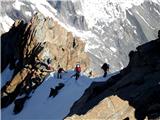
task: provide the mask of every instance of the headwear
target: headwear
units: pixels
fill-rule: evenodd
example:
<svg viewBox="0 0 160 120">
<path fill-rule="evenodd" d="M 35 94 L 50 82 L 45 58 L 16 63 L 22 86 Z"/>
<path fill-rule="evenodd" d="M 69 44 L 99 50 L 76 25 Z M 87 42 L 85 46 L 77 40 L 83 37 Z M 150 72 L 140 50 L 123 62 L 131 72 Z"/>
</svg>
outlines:
<svg viewBox="0 0 160 120">
<path fill-rule="evenodd" d="M 52 60 L 51 62 L 51 58 L 48 58 L 47 61 L 48 64 L 51 64 Z"/>
<path fill-rule="evenodd" d="M 76 67 L 80 67 L 80 64 L 76 64 Z"/>
</svg>

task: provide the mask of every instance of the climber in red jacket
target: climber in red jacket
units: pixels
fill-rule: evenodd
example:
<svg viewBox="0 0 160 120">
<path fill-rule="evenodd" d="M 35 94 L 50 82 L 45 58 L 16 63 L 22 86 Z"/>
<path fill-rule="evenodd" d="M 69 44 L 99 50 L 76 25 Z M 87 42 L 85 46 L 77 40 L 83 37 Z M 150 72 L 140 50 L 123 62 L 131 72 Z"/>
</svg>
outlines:
<svg viewBox="0 0 160 120">
<path fill-rule="evenodd" d="M 75 72 L 77 72 L 72 76 L 70 77 L 75 77 L 73 76 L 77 77 L 75 78 L 77 81 L 80 76 L 81 69 L 80 64 L 77 64 L 75 68 Z"/>
</svg>

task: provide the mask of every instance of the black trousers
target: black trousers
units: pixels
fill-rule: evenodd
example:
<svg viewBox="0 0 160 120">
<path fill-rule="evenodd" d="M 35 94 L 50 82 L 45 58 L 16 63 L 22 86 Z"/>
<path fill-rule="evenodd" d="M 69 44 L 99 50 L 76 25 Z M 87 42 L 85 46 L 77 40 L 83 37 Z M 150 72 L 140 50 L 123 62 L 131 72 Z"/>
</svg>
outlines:
<svg viewBox="0 0 160 120">
<path fill-rule="evenodd" d="M 104 71 L 104 73 L 103 77 L 106 77 L 107 75 L 107 71 Z"/>
<path fill-rule="evenodd" d="M 75 78 L 77 81 L 80 76 L 80 73 L 77 73 L 75 74 L 76 78 Z"/>
<path fill-rule="evenodd" d="M 62 77 L 61 73 L 57 73 L 57 79 L 62 79 Z"/>
<path fill-rule="evenodd" d="M 72 77 L 70 78 L 75 77 L 75 78 L 77 81 L 80 76 L 80 73 L 76 72 L 75 74 L 71 76 Z"/>
</svg>

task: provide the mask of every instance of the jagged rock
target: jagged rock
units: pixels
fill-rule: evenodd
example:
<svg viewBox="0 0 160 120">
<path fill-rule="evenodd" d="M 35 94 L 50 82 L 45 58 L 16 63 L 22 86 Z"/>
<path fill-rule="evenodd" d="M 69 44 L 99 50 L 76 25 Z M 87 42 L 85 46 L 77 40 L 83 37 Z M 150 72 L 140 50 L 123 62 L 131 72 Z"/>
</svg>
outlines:
<svg viewBox="0 0 160 120">
<path fill-rule="evenodd" d="M 14 69 L 14 73 L 8 85 L 2 89 L 2 93 L 7 93 L 7 97 L 3 97 L 3 94 L 1 96 L 2 99 L 5 98 L 2 103 L 2 106 L 6 106 L 14 100 L 21 90 L 23 88 L 27 95 L 28 94 L 39 86 L 43 80 L 50 70 L 46 70 L 48 66 L 45 62 L 48 58 L 52 58 L 52 65 L 55 70 L 59 64 L 65 69 L 70 69 L 74 68 L 74 67 L 77 62 L 81 64 L 82 70 L 85 71 L 89 65 L 89 59 L 87 55 L 84 51 L 85 43 L 81 41 L 79 37 L 74 37 L 72 33 L 68 31 L 57 22 L 50 18 L 45 18 L 41 13 L 36 13 L 32 18 L 29 23 L 25 23 L 21 20 L 17 20 L 13 25 L 9 32 L 6 33 L 1 36 L 2 42 L 2 72 L 5 68 L 9 64 L 12 69 Z M 26 81 L 35 81 L 37 79 L 35 83 L 38 85 L 33 85 Z M 16 88 L 20 85 L 19 89 Z M 16 94 L 12 95 L 15 91 Z M 36 82 L 39 81 L 41 82 Z"/>
<path fill-rule="evenodd" d="M 75 115 L 74 115 L 70 117 L 66 118 L 66 120 L 91 120 L 95 119 L 102 120 L 117 120 L 124 119 L 128 117 L 132 120 L 134 119 L 134 108 L 130 107 L 127 101 L 125 101 L 116 96 L 113 96 L 106 98 L 101 101 L 98 105 L 93 108 L 84 115 L 79 115 L 81 116 Z"/>
<path fill-rule="evenodd" d="M 24 69 L 26 68 L 23 69 L 18 73 L 16 75 L 12 80 L 9 85 L 8 87 L 7 85 L 6 91 L 7 93 L 11 93 L 16 89 L 17 85 L 19 85 L 25 78 L 29 72 L 28 69 Z"/>
<path fill-rule="evenodd" d="M 155 119 L 160 117 L 160 109 L 159 107 L 160 103 L 159 99 L 160 99 L 160 49 L 160 37 L 157 39 L 152 41 L 138 47 L 137 46 L 137 51 L 133 51 L 129 53 L 130 61 L 127 67 L 120 71 L 120 73 L 112 77 L 105 82 L 98 83 L 94 83 L 88 88 L 80 99 L 74 103 L 72 107 L 68 116 L 72 116 L 66 119 L 73 119 L 71 120 L 78 119 L 112 119 L 116 120 L 129 119 L 135 119 L 142 120 L 146 118 L 151 119 Z M 112 109 L 107 108 L 107 101 L 105 102 L 103 101 L 111 99 L 111 103 L 119 107 L 115 107 L 114 106 L 115 110 L 110 110 Z M 101 118 L 99 114 L 106 116 Z M 129 104 L 125 104 L 125 101 L 128 101 Z M 124 108 L 120 110 L 121 106 Z M 118 95 L 116 97 L 112 95 Z M 122 102 L 117 102 L 120 100 Z"/>
<path fill-rule="evenodd" d="M 34 42 L 32 45 L 32 41 L 44 42 L 46 42 L 46 47 L 45 45 L 44 49 L 40 55 L 37 56 L 41 59 L 51 58 L 53 60 L 52 64 L 54 68 L 58 68 L 57 67 L 59 63 L 63 68 L 68 69 L 72 69 L 77 62 L 80 62 L 82 65 L 83 70 L 85 70 L 89 64 L 89 59 L 84 51 L 85 43 L 84 43 L 79 39 L 81 38 L 74 37 L 71 32 L 69 32 L 64 28 L 57 22 L 50 18 L 44 18 L 41 14 L 37 13 L 32 19 L 30 23 L 29 25 L 28 23 L 28 28 L 30 28 L 30 36 L 28 41 L 25 47 L 24 52 L 24 59 L 28 55 L 34 46 Z M 75 46 L 73 46 L 73 45 L 75 41 Z"/>
</svg>

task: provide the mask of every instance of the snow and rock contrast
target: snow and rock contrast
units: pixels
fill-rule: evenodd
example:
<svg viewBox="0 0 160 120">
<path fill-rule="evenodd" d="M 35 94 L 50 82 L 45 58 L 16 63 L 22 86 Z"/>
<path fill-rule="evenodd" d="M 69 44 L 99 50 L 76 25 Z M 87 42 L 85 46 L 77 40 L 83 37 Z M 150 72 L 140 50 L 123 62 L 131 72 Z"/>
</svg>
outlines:
<svg viewBox="0 0 160 120">
<path fill-rule="evenodd" d="M 158 30 L 160 25 L 159 21 L 160 17 L 160 4 L 159 0 L 126 0 L 128 1 L 120 0 L 88 0 L 58 1 L 43 0 L 39 1 L 33 0 L 24 0 L 20 1 L 16 0 L 14 1 L 1 1 L 1 17 L 2 21 L 1 26 L 1 33 L 8 30 L 13 23 L 14 19 L 23 19 L 26 21 L 28 21 L 34 13 L 38 11 L 47 17 L 47 15 L 57 20 L 62 25 L 67 29 L 77 35 L 85 39 L 86 44 L 85 49 L 88 53 L 92 63 L 90 67 L 98 73 L 100 65 L 108 61 L 111 66 L 111 70 L 114 71 L 119 70 L 125 67 L 128 63 L 128 54 L 130 50 L 135 50 L 137 46 L 157 37 L 155 33 Z"/>
<path fill-rule="evenodd" d="M 38 59 L 45 59 L 49 58 L 53 60 L 52 64 L 55 69 L 59 64 L 66 69 L 70 69 L 74 67 L 76 63 L 81 63 L 82 67 L 83 65 L 83 70 L 86 70 L 87 66 L 89 66 L 89 59 L 87 55 L 84 51 L 85 47 L 85 43 L 81 40 L 81 38 L 75 36 L 70 32 L 69 32 L 57 22 L 55 21 L 51 18 L 45 18 L 42 14 L 38 13 L 36 13 L 28 23 L 24 23 L 23 21 L 19 20 L 16 21 L 13 26 L 9 32 L 4 34 L 1 36 L 2 42 L 2 71 L 4 70 L 8 63 L 14 64 L 17 60 L 23 59 L 23 64 L 30 64 L 28 60 L 31 56 L 31 55 L 37 44 L 39 44 L 43 43 L 43 51 L 39 54 L 36 56 L 35 54 L 34 57 L 38 57 Z M 8 51 L 9 48 L 12 48 L 12 51 Z"/>
<path fill-rule="evenodd" d="M 1 48 L 1 97 L 2 119 L 6 120 L 23 119 L 40 119 L 44 120 L 49 119 L 61 119 L 69 117 L 65 119 L 114 119 L 118 120 L 127 119 L 143 119 L 146 117 L 153 119 L 159 117 L 159 108 L 160 104 L 159 87 L 160 80 L 159 75 L 159 39 L 149 42 L 157 37 L 157 31 L 160 30 L 160 1 L 158 0 L 98 0 L 72 0 L 68 1 L 34 0 L 0 0 L 0 20 Z M 81 76 L 78 81 L 70 77 L 74 74 L 73 70 L 76 64 L 80 64 L 82 69 Z M 109 63 L 110 69 L 107 79 L 102 77 L 101 65 L 105 62 Z M 67 71 L 62 74 L 63 79 L 57 79 L 57 73 L 52 71 L 57 71 L 59 65 Z M 113 73 L 118 75 L 111 77 Z M 121 70 L 119 74 L 115 71 Z M 136 50 L 135 52 L 131 50 Z M 48 97 L 50 95 L 53 97 Z"/>
<path fill-rule="evenodd" d="M 13 111 L 15 106 L 13 102 L 11 105 L 4 109 L 2 109 L 2 120 L 21 119 L 31 119 L 35 120 L 37 119 L 48 120 L 52 120 L 56 119 L 57 120 L 61 120 L 69 113 L 70 109 L 74 103 L 74 102 L 78 100 L 84 92 L 86 88 L 88 88 L 93 81 L 104 81 L 112 76 L 111 74 L 106 78 L 101 77 L 93 78 L 88 78 L 87 76 L 83 75 L 77 80 L 74 79 L 76 78 L 69 78 L 75 73 L 71 70 L 67 72 L 69 73 L 63 73 L 63 79 L 57 79 L 57 73 L 50 73 L 50 74 L 44 81 L 41 85 L 41 86 L 37 88 L 34 92 L 29 95 L 32 96 L 32 97 L 25 101 L 24 106 L 23 110 L 18 114 L 16 115 L 12 114 L 14 113 Z M 50 97 L 49 99 L 50 88 L 54 88 L 60 83 L 64 83 L 65 86 L 61 89 L 55 97 Z M 24 96 L 19 96 L 15 99 L 21 98 Z"/>
<path fill-rule="evenodd" d="M 85 44 L 80 38 L 75 36 L 70 32 L 69 32 L 63 27 L 51 18 L 46 18 L 40 13 L 36 13 L 28 23 L 24 23 L 23 20 L 16 20 L 9 32 L 4 33 L 1 37 L 1 41 L 2 47 L 1 46 L 2 56 L 1 64 L 2 76 L 2 80 L 1 98 L 2 108 L 6 107 L 14 102 L 17 96 L 20 94 L 26 93 L 29 94 L 32 90 L 37 88 L 43 81 L 48 73 L 48 72 L 57 71 L 58 64 L 66 70 L 70 69 L 74 69 L 75 65 L 80 62 L 82 69 L 81 69 L 84 73 L 89 67 L 89 60 L 88 56 L 86 52 L 84 52 Z"/>
<path fill-rule="evenodd" d="M 140 120 L 149 119 L 159 119 L 160 115 L 160 93 L 159 95 L 160 89 L 160 46 L 160 30 L 159 32 L 159 38 L 157 39 L 137 47 L 137 51 L 131 51 L 129 55 L 130 59 L 129 65 L 124 69 L 120 71 L 120 73 L 112 77 L 105 82 L 96 82 L 91 85 L 85 92 L 81 98 L 77 101 L 75 103 L 72 107 L 70 112 L 67 116 L 72 116 L 65 119 L 68 120 L 75 120 L 79 119 L 84 120 L 88 119 L 115 120 L 120 120 L 129 119 L 133 120 L 136 119 Z"/>
</svg>

